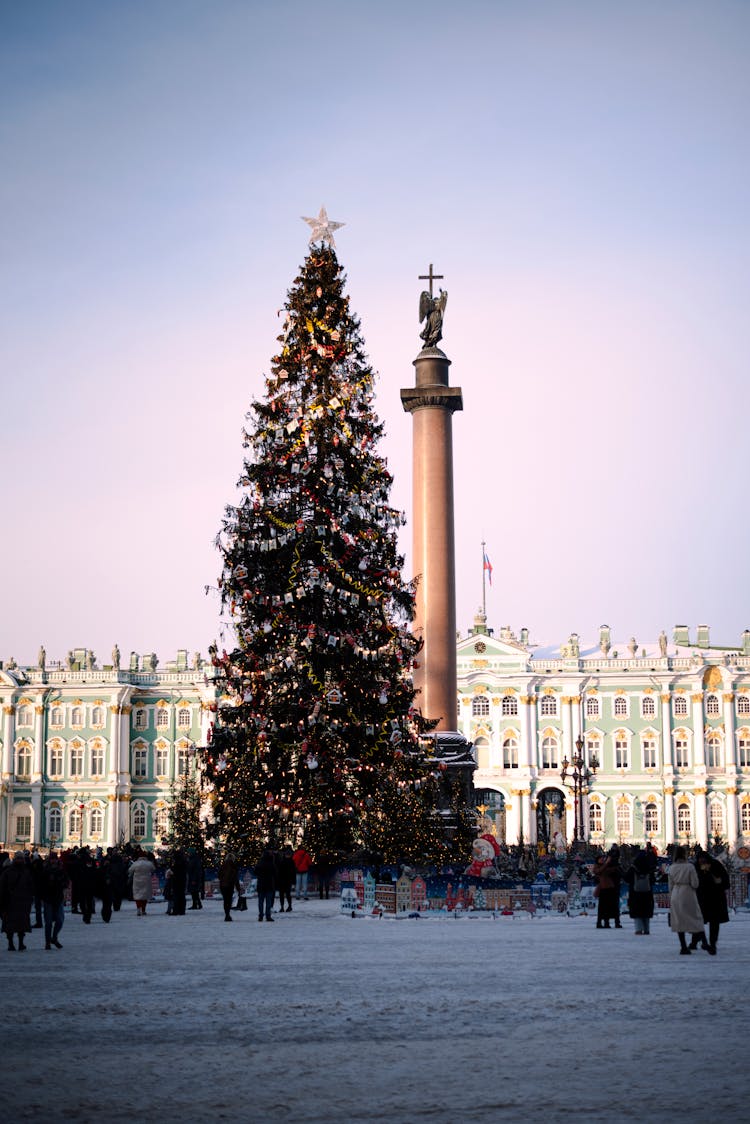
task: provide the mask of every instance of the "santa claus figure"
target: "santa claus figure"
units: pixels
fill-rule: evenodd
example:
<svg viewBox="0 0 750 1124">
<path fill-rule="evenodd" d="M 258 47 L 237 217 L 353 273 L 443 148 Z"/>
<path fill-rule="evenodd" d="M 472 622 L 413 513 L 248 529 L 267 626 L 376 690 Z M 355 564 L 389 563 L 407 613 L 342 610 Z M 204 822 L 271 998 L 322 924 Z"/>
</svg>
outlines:
<svg viewBox="0 0 750 1124">
<path fill-rule="evenodd" d="M 477 877 L 488 877 L 494 868 L 495 860 L 500 852 L 500 848 L 495 838 L 491 834 L 487 833 L 477 837 L 472 846 L 472 861 L 465 873 L 470 876 Z"/>
</svg>

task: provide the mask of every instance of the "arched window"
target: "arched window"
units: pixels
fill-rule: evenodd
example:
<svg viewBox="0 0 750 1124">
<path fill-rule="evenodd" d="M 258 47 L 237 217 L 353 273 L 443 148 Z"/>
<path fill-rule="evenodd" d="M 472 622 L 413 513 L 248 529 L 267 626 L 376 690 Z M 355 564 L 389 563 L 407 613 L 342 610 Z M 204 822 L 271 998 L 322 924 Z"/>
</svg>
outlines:
<svg viewBox="0 0 750 1124">
<path fill-rule="evenodd" d="M 741 731 L 738 737 L 738 762 L 741 767 L 750 767 L 750 732 L 746 731 Z"/>
<path fill-rule="evenodd" d="M 19 745 L 16 750 L 16 779 L 20 781 L 30 781 L 31 777 L 31 748 L 29 744 L 24 742 Z"/>
<path fill-rule="evenodd" d="M 724 832 L 724 816 L 723 807 L 719 801 L 713 800 L 709 806 L 709 834 L 712 836 L 723 836 Z"/>
<path fill-rule="evenodd" d="M 82 742 L 75 741 L 70 744 L 70 761 L 69 774 L 71 778 L 79 778 L 83 776 L 84 760 L 84 748 Z"/>
<path fill-rule="evenodd" d="M 741 830 L 744 835 L 750 835 L 750 801 L 746 801 L 742 803 L 740 810 L 740 814 Z"/>
<path fill-rule="evenodd" d="M 91 744 L 91 775 L 99 777 L 104 775 L 105 767 L 105 752 L 104 743 L 99 739 L 95 739 Z"/>
<path fill-rule="evenodd" d="M 628 702 L 626 697 L 622 695 L 617 695 L 614 700 L 614 715 L 618 717 L 627 717 L 628 713 Z"/>
<path fill-rule="evenodd" d="M 167 835 L 168 827 L 168 810 L 164 807 L 159 807 L 153 813 L 153 827 L 154 837 L 158 842 Z"/>
<path fill-rule="evenodd" d="M 597 801 L 592 801 L 589 806 L 589 829 L 590 833 L 603 833 L 603 810 L 601 804 Z"/>
<path fill-rule="evenodd" d="M 746 695 L 739 695 L 737 698 L 737 713 L 741 715 L 750 715 L 750 696 Z"/>
<path fill-rule="evenodd" d="M 168 758 L 169 746 L 163 741 L 159 741 L 155 743 L 155 773 L 157 777 L 163 777 L 167 776 L 168 770 Z"/>
<path fill-rule="evenodd" d="M 642 717 L 646 718 L 655 716 L 655 712 L 656 710 L 654 697 L 651 695 L 646 695 L 642 697 L 641 706 L 641 711 Z"/>
<path fill-rule="evenodd" d="M 64 714 L 62 706 L 54 706 L 50 712 L 50 725 L 54 727 L 62 727 L 64 719 Z"/>
<path fill-rule="evenodd" d="M 518 768 L 518 744 L 517 739 L 513 736 L 507 736 L 503 742 L 503 764 L 504 768 Z"/>
<path fill-rule="evenodd" d="M 141 730 L 146 729 L 148 716 L 147 711 L 143 708 L 135 709 L 134 718 L 134 728 L 137 730 Z"/>
<path fill-rule="evenodd" d="M 59 841 L 62 833 L 62 812 L 60 806 L 53 806 L 48 809 L 47 815 L 48 831 L 48 835 L 51 841 L 52 837 Z"/>
<path fill-rule="evenodd" d="M 89 823 L 90 832 L 92 836 L 100 836 L 103 830 L 103 813 L 100 807 L 93 807 L 90 812 Z"/>
<path fill-rule="evenodd" d="M 644 829 L 647 834 L 652 835 L 658 834 L 659 830 L 659 818 L 657 805 L 653 802 L 648 802 L 644 807 Z"/>
<path fill-rule="evenodd" d="M 542 695 L 540 711 L 542 716 L 557 716 L 557 703 L 556 698 L 553 694 Z"/>
<path fill-rule="evenodd" d="M 598 719 L 600 715 L 599 697 L 590 695 L 586 699 L 586 718 Z"/>
<path fill-rule="evenodd" d="M 471 716 L 474 718 L 485 718 L 489 713 L 489 698 L 485 695 L 475 695 L 471 701 Z"/>
<path fill-rule="evenodd" d="M 162 707 L 156 709 L 156 728 L 165 728 L 169 726 L 169 712 L 166 707 Z"/>
<path fill-rule="evenodd" d="M 137 780 L 142 780 L 146 778 L 147 774 L 147 759 L 148 751 L 146 746 L 138 745 L 133 749 L 133 778 Z"/>
<path fill-rule="evenodd" d="M 687 698 L 683 695 L 675 695 L 673 702 L 673 712 L 675 716 L 686 716 L 688 712 Z"/>
<path fill-rule="evenodd" d="M 489 768 L 489 743 L 487 738 L 480 736 L 474 741 L 474 746 L 477 764 L 478 768 L 483 769 Z"/>
<path fill-rule="evenodd" d="M 618 836 L 622 838 L 629 837 L 632 832 L 632 812 L 630 804 L 625 802 L 618 803 L 616 814 L 616 828 Z"/>
<path fill-rule="evenodd" d="M 720 703 L 717 695 L 713 694 L 706 695 L 705 704 L 706 716 L 718 716 L 720 713 Z"/>
<path fill-rule="evenodd" d="M 16 714 L 16 726 L 19 728 L 31 728 L 33 725 L 33 716 L 32 707 L 24 705 L 19 707 Z"/>
<path fill-rule="evenodd" d="M 104 724 L 104 708 L 100 706 L 95 706 L 92 710 L 91 721 L 93 727 L 102 727 Z"/>
<path fill-rule="evenodd" d="M 83 707 L 77 706 L 72 708 L 71 715 L 71 726 L 79 728 L 83 726 Z"/>
<path fill-rule="evenodd" d="M 133 807 L 132 818 L 132 834 L 134 839 L 141 839 L 145 837 L 146 833 L 146 813 L 145 808 L 141 805 L 137 805 Z"/>
<path fill-rule="evenodd" d="M 542 760 L 541 767 L 549 769 L 558 767 L 558 742 L 556 737 L 548 735 L 542 739 Z"/>
<path fill-rule="evenodd" d="M 680 803 L 677 808 L 677 830 L 679 835 L 689 836 L 691 831 L 691 817 L 690 808 L 687 803 Z"/>
<path fill-rule="evenodd" d="M 70 840 L 80 836 L 81 831 L 82 817 L 81 812 L 78 807 L 74 807 L 69 811 L 68 822 L 68 836 Z"/>
<path fill-rule="evenodd" d="M 191 725 L 191 710 L 187 707 L 178 709 L 177 722 L 178 727 L 182 729 L 189 729 Z"/>
<path fill-rule="evenodd" d="M 721 768 L 722 764 L 722 745 L 721 738 L 717 735 L 710 735 L 706 742 L 706 763 L 709 768 Z"/>
<path fill-rule="evenodd" d="M 516 716 L 518 713 L 518 704 L 516 696 L 512 695 L 504 695 L 502 701 L 502 716 Z"/>
</svg>

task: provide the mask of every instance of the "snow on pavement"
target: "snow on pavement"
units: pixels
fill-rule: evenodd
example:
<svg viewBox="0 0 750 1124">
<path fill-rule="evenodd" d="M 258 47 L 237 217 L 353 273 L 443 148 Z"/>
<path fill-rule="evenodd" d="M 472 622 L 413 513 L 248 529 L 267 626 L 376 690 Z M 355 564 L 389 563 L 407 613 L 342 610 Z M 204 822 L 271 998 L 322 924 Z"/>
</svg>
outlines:
<svg viewBox="0 0 750 1124">
<path fill-rule="evenodd" d="M 130 901 L 105 926 L 97 915 L 89 927 L 68 913 L 61 935 L 63 951 L 44 951 L 42 932 L 33 930 L 26 953 L 8 953 L 0 943 L 0 994 L 4 1019 L 2 1116 L 4 1120 L 89 1121 L 299 1121 L 626 1121 L 745 1121 L 750 1114 L 750 1084 L 743 1050 L 750 1039 L 750 915 L 739 913 L 721 931 L 717 957 L 699 951 L 684 958 L 662 912 L 653 921 L 651 937 L 635 937 L 627 916 L 622 930 L 596 931 L 593 917 L 492 918 L 491 914 L 380 920 L 341 915 L 338 899 L 295 903 L 294 911 L 259 925 L 254 898 L 226 925 L 218 901 L 182 917 L 166 916 L 164 904 L 150 904 L 148 917 L 139 920 Z"/>
</svg>

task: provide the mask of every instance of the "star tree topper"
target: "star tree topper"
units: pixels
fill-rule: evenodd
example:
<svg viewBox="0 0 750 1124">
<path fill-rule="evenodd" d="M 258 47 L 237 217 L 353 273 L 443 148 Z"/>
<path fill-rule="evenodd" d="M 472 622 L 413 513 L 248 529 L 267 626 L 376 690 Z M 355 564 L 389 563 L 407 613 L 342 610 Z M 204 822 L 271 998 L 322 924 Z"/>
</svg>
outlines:
<svg viewBox="0 0 750 1124">
<path fill-rule="evenodd" d="M 302 216 L 303 220 L 313 229 L 308 242 L 311 244 L 317 241 L 327 241 L 334 250 L 335 248 L 334 232 L 346 224 L 329 220 L 325 207 L 321 206 L 319 214 L 316 218 Z"/>
</svg>

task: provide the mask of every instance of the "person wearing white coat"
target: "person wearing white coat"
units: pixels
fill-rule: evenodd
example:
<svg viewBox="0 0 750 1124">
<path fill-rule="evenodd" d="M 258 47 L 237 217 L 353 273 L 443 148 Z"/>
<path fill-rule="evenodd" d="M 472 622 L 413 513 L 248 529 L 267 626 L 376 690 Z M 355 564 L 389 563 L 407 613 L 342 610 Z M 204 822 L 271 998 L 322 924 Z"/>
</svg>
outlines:
<svg viewBox="0 0 750 1124">
<path fill-rule="evenodd" d="M 155 871 L 155 865 L 141 852 L 129 868 L 128 876 L 132 885 L 132 895 L 137 907 L 137 916 L 146 916 L 146 906 L 151 897 L 152 889 L 152 876 Z"/>
<path fill-rule="evenodd" d="M 678 934 L 680 945 L 680 955 L 689 955 L 691 951 L 686 942 L 686 932 L 693 935 L 692 943 L 705 942 L 704 922 L 697 896 L 699 881 L 695 866 L 688 861 L 686 849 L 679 845 L 675 850 L 672 864 L 669 869 L 668 878 L 670 897 L 670 929 Z"/>
</svg>

